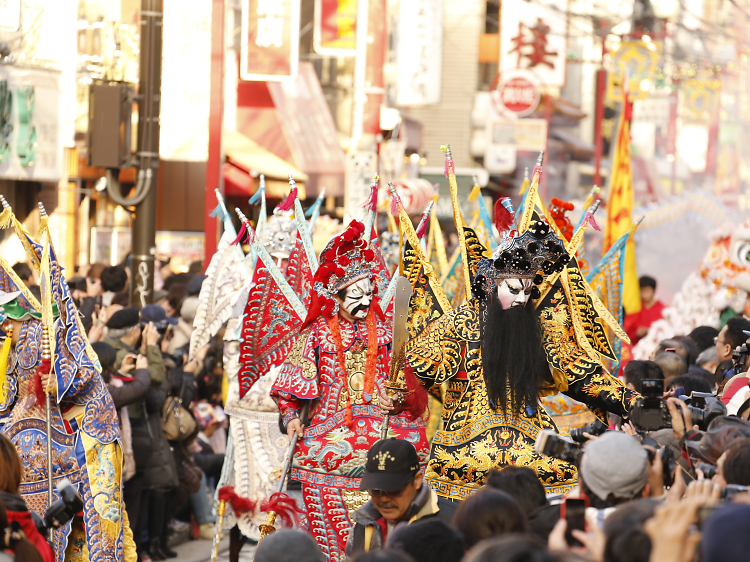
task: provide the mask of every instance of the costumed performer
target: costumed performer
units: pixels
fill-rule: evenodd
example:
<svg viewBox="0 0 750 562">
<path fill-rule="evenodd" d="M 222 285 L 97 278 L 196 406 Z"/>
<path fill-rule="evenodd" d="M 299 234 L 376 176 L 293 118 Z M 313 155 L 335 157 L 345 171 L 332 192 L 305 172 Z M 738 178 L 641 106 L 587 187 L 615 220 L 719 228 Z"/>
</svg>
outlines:
<svg viewBox="0 0 750 562">
<path fill-rule="evenodd" d="M 54 325 L 45 326 L 54 349 L 52 361 L 43 358 L 43 338 L 42 305 L 28 290 L 4 259 L 0 258 L 0 289 L 6 292 L 20 292 L 15 300 L 3 305 L 7 317 L 3 325 L 4 342 L 0 356 L 0 430 L 14 443 L 25 470 L 20 492 L 29 508 L 42 515 L 49 506 L 48 497 L 47 442 L 51 437 L 53 483 L 66 478 L 76 487 L 84 502 L 83 514 L 50 533 L 50 540 L 58 562 L 65 560 L 100 562 L 113 561 L 136 562 L 136 552 L 122 500 L 122 477 L 123 459 L 117 414 L 110 395 L 101 377 L 99 363 L 86 338 L 61 267 L 49 242 L 49 231 L 45 229 L 46 214 L 42 212 L 43 246 L 24 231 L 3 199 L 8 224 L 12 223 L 32 264 L 49 288 L 49 308 L 56 317 Z M 51 436 L 47 435 L 45 387 L 48 379 L 51 396 Z M 58 491 L 53 489 L 53 502 L 60 498 Z"/>
<path fill-rule="evenodd" d="M 369 449 L 380 437 L 383 416 L 378 397 L 386 392 L 393 330 L 383 319 L 378 303 L 379 287 L 373 277 L 385 273 L 385 266 L 375 244 L 369 245 L 362 235 L 365 227 L 354 220 L 343 233 L 330 241 L 320 255 L 320 266 L 313 279 L 310 306 L 300 334 L 281 367 L 271 392 L 278 404 L 290 439 L 295 432 L 302 437 L 295 454 L 291 476 L 301 482 L 310 532 L 329 561 L 336 562 L 345 558 L 345 547 L 352 524 L 351 514 L 369 500 L 369 494 L 359 491 Z M 409 441 L 416 447 L 422 465 L 427 461 L 428 449 L 423 420 L 420 416 L 426 406 L 427 396 L 414 391 L 412 409 L 390 417 L 389 435 Z M 310 401 L 309 413 L 304 420 L 300 419 L 305 401 Z"/>
<path fill-rule="evenodd" d="M 425 479 L 439 495 L 459 501 L 481 487 L 489 470 L 511 465 L 534 468 L 548 493 L 568 493 L 576 483 L 576 466 L 560 460 L 538 455 L 533 447 L 540 430 L 557 428 L 540 403 L 540 397 L 561 392 L 589 406 L 603 423 L 607 421 L 606 411 L 625 416 L 638 395 L 602 370 L 601 357 L 614 357 L 603 326 L 602 315 L 608 324 L 615 321 L 584 281 L 575 258 L 532 206 L 517 232 L 513 229 L 514 217 L 498 202 L 495 207 L 495 219 L 503 238 L 491 257 L 470 227 L 464 228 L 472 291 L 471 299 L 452 310 L 411 229 L 407 229 L 404 271 L 414 287 L 408 324 L 411 338 L 407 346 L 407 361 L 426 388 L 443 387 L 442 427 L 434 437 Z M 385 409 L 390 402 L 382 396 Z"/>
</svg>

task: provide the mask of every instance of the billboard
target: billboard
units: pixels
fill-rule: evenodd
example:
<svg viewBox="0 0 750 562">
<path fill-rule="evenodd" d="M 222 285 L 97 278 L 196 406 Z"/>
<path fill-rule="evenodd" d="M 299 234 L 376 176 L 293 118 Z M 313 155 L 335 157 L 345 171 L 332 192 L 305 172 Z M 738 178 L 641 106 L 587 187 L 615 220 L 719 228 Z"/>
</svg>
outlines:
<svg viewBox="0 0 750 562">
<path fill-rule="evenodd" d="M 300 0 L 242 0 L 242 30 L 240 76 L 242 80 L 255 81 L 280 81 L 296 78 L 298 68 Z"/>
</svg>

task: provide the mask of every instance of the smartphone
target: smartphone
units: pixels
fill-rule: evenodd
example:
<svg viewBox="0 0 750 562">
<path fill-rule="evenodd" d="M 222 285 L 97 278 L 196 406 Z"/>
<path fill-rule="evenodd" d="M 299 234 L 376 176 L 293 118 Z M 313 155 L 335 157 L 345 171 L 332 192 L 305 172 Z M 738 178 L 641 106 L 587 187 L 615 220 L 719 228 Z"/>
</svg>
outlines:
<svg viewBox="0 0 750 562">
<path fill-rule="evenodd" d="M 585 532 L 586 523 L 585 518 L 586 509 L 589 505 L 588 497 L 584 496 L 577 498 L 567 498 L 561 505 L 561 518 L 565 519 L 567 523 L 566 534 L 566 541 L 569 546 L 584 546 L 581 542 L 574 538 L 571 531 L 575 529 Z"/>
</svg>

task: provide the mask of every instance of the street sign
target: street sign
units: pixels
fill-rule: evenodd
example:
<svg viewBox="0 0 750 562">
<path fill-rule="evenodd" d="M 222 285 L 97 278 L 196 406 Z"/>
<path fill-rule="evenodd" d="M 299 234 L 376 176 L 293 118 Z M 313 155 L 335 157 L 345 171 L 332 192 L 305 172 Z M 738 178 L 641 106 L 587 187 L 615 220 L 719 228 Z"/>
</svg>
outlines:
<svg viewBox="0 0 750 562">
<path fill-rule="evenodd" d="M 524 69 L 519 69 L 504 72 L 498 76 L 500 83 L 498 87 L 492 91 L 492 100 L 501 115 L 503 111 L 497 106 L 499 105 L 521 117 L 528 115 L 536 109 L 540 100 L 540 89 L 538 80 L 532 72 Z"/>
</svg>

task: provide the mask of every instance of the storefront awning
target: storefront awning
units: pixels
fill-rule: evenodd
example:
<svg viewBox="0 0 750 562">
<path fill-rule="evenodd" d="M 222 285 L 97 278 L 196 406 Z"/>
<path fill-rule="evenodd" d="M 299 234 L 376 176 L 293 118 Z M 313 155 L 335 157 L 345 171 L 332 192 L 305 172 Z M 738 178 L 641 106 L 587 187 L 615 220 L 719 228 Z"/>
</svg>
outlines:
<svg viewBox="0 0 750 562">
<path fill-rule="evenodd" d="M 238 130 L 281 159 L 292 162 L 309 176 L 306 186 L 308 195 L 316 196 L 324 186 L 329 196 L 339 196 L 344 194 L 345 161 L 343 152 L 339 145 L 335 124 L 313 66 L 310 62 L 301 62 L 298 75 L 294 81 L 278 82 L 240 82 L 238 88 L 238 103 L 237 122 Z"/>
</svg>

